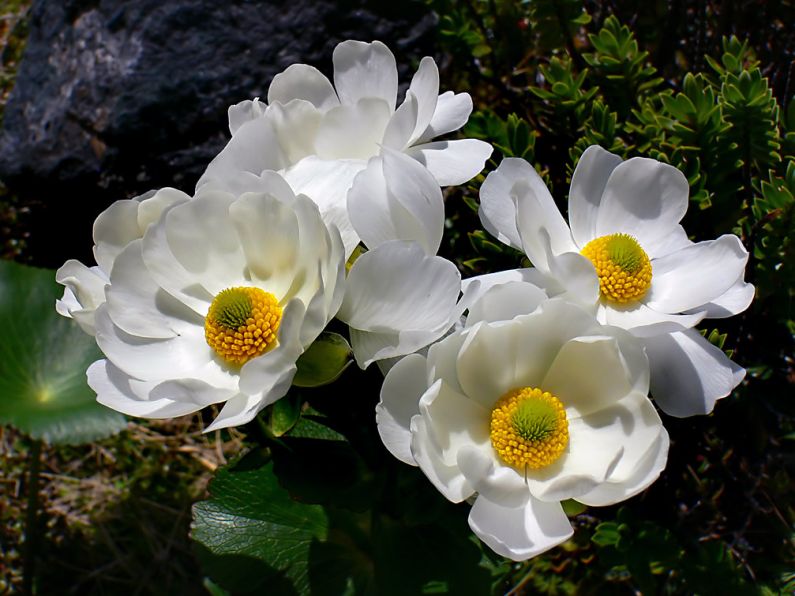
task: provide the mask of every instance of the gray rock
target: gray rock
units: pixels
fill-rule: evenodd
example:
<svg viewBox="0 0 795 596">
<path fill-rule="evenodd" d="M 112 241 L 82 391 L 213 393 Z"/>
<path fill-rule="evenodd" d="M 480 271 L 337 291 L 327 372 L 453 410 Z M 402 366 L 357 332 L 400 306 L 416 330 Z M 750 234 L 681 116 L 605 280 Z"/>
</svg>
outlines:
<svg viewBox="0 0 795 596">
<path fill-rule="evenodd" d="M 293 62 L 306 62 L 330 74 L 332 48 L 344 39 L 381 39 L 396 53 L 403 81 L 408 80 L 421 55 L 432 54 L 435 19 L 421 2 L 406 1 L 391 3 L 368 0 L 274 0 L 267 2 L 239 0 L 34 0 L 30 13 L 30 35 L 14 89 L 7 104 L 0 141 L 0 179 L 34 211 L 29 244 L 31 255 L 37 264 L 55 266 L 68 257 L 89 258 L 91 221 L 112 200 L 133 196 L 152 188 L 171 185 L 190 193 L 203 170 L 228 139 L 226 112 L 228 105 L 255 96 L 265 96 L 270 79 Z"/>
</svg>

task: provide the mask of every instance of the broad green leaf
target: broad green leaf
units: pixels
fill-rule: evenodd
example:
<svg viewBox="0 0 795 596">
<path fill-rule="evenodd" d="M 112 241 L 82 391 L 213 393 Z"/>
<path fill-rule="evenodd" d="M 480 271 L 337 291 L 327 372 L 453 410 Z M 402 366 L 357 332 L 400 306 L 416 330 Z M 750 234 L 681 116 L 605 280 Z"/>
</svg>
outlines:
<svg viewBox="0 0 795 596">
<path fill-rule="evenodd" d="M 194 504 L 191 537 L 200 544 L 199 555 L 213 581 L 234 593 L 261 593 L 267 587 L 270 593 L 309 594 L 308 561 L 310 546 L 314 540 L 325 540 L 328 529 L 327 516 L 320 506 L 302 504 L 291 499 L 289 493 L 280 487 L 269 463 L 262 465 L 257 453 L 252 453 L 233 466 L 227 466 L 219 471 L 210 486 L 210 499 Z"/>
<path fill-rule="evenodd" d="M 55 300 L 62 295 L 62 288 L 54 281 L 54 271 L 3 261 L 0 265 L 0 410 L 0 423 L 9 424 L 34 438 L 57 444 L 75 444 L 88 442 L 114 434 L 125 427 L 126 422 L 123 416 L 97 403 L 95 394 L 87 385 L 86 370 L 91 363 L 103 357 L 94 339 L 83 332 L 70 320 L 55 312 Z"/>
<path fill-rule="evenodd" d="M 324 332 L 299 358 L 297 362 L 297 372 L 293 380 L 293 384 L 300 387 L 315 387 L 331 383 L 337 379 L 353 361 L 351 348 L 345 338 L 334 332 Z"/>
</svg>

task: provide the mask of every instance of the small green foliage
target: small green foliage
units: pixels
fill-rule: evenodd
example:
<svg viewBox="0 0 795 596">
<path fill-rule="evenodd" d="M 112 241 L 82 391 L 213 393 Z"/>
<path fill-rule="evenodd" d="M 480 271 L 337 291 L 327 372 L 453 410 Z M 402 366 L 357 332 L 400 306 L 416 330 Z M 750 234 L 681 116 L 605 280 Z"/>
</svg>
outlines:
<svg viewBox="0 0 795 596">
<path fill-rule="evenodd" d="M 571 45 L 573 39 L 579 32 L 580 28 L 590 23 L 591 17 L 585 10 L 582 2 L 575 0 L 533 0 L 529 4 L 532 27 L 535 34 L 537 50 L 541 53 Z"/>
<path fill-rule="evenodd" d="M 648 52 L 640 50 L 634 35 L 628 27 L 620 23 L 616 17 L 611 15 L 606 20 L 602 29 L 596 34 L 589 34 L 589 38 L 594 48 L 594 52 L 584 54 L 583 58 L 593 69 L 595 78 L 608 102 L 615 107 L 622 118 L 629 115 L 631 109 L 637 106 L 640 100 L 657 89 L 664 80 L 657 75 L 657 70 L 652 66 L 647 66 Z"/>
</svg>

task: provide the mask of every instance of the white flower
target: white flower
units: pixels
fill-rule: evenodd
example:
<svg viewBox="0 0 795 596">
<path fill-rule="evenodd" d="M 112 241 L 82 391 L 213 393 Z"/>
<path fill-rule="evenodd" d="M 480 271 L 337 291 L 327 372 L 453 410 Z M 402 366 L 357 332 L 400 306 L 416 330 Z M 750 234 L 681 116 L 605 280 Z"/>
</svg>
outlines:
<svg viewBox="0 0 795 596">
<path fill-rule="evenodd" d="M 520 159 L 506 159 L 481 187 L 481 219 L 485 228 L 502 241 L 525 252 L 538 272 L 513 272 L 481 280 L 482 288 L 505 279 L 531 278 L 534 283 L 543 284 L 552 295 L 565 294 L 566 298 L 595 308 L 599 322 L 622 327 L 642 339 L 651 363 L 651 393 L 664 412 L 680 417 L 711 412 L 716 400 L 729 394 L 745 375 L 743 370 L 691 328 L 707 317 L 727 317 L 745 310 L 754 296 L 754 287 L 743 280 L 748 254 L 737 236 L 726 234 L 715 240 L 692 243 L 679 223 L 687 210 L 689 186 L 684 175 L 672 166 L 647 158 L 621 159 L 595 145 L 583 152 L 572 178 L 569 200 L 569 224 L 563 219 L 543 181 L 530 164 Z"/>
<path fill-rule="evenodd" d="M 427 255 L 416 242 L 389 241 L 360 256 L 352 266 L 346 282 L 345 297 L 337 317 L 349 325 L 352 348 L 358 364 L 364 369 L 375 361 L 381 361 L 416 352 L 444 335 L 459 319 L 468 304 L 467 300 L 458 300 L 461 288 L 461 276 L 453 263 L 441 257 Z"/>
<path fill-rule="evenodd" d="M 454 503 L 476 497 L 468 520 L 473 531 L 497 553 L 518 561 L 532 557 L 568 539 L 573 531 L 559 501 L 572 498 L 588 505 L 609 505 L 631 497 L 651 484 L 665 466 L 669 440 L 655 409 L 648 398 L 648 363 L 636 340 L 623 330 L 598 324 L 590 313 L 562 300 L 547 300 L 529 315 L 513 316 L 517 300 L 529 300 L 533 309 L 545 297 L 541 290 L 529 290 L 530 283 L 492 288 L 485 303 L 472 306 L 465 330 L 456 331 L 431 347 L 426 357 L 416 354 L 404 357 L 387 374 L 376 411 L 379 433 L 386 447 L 400 460 L 419 467 L 442 494 Z M 483 313 L 497 322 L 480 319 Z"/>
<path fill-rule="evenodd" d="M 56 273 L 56 281 L 66 286 L 63 298 L 56 301 L 56 310 L 62 315 L 74 319 L 85 332 L 94 335 L 94 314 L 97 308 L 105 302 L 104 290 L 116 257 L 132 241 L 141 238 L 150 224 L 157 220 L 163 211 L 173 205 L 191 199 L 184 193 L 174 188 L 164 188 L 157 191 L 151 191 L 133 199 L 116 201 L 98 216 L 93 227 L 94 246 L 93 251 L 97 265 L 90 268 L 73 259 L 68 260 Z"/>
<path fill-rule="evenodd" d="M 367 168 L 372 170 L 368 183 L 386 167 L 382 162 L 389 150 L 407 155 L 426 168 L 440 185 L 460 184 L 472 178 L 481 170 L 492 149 L 487 143 L 475 139 L 432 141 L 436 137 L 456 130 L 465 124 L 473 107 L 469 94 L 439 93 L 439 69 L 430 57 L 423 58 L 401 105 L 396 107 L 398 80 L 395 57 L 383 43 L 347 41 L 336 46 L 333 54 L 334 85 L 315 68 L 304 64 L 293 65 L 274 77 L 268 91 L 268 106 L 258 100 L 241 102 L 229 109 L 231 140 L 210 165 L 197 186 L 208 184 L 238 194 L 250 190 L 264 170 L 280 172 L 297 193 L 306 194 L 317 203 L 325 220 L 340 229 L 348 256 L 360 240 L 349 215 L 348 191 L 360 182 L 355 176 Z M 412 177 L 411 169 L 401 175 Z M 400 237 L 404 240 L 419 240 L 411 237 Z"/>
<path fill-rule="evenodd" d="M 88 368 L 89 385 L 97 392 L 99 402 L 128 415 L 163 418 L 188 414 L 214 403 L 225 403 L 209 430 L 242 424 L 252 419 L 264 407 L 282 397 L 290 387 L 299 355 L 310 345 L 337 311 L 342 299 L 344 280 L 344 251 L 338 232 L 325 226 L 315 204 L 304 196 L 294 196 L 289 186 L 275 173 L 262 178 L 268 192 L 246 193 L 239 197 L 213 190 L 201 191 L 193 200 L 172 206 L 137 240 L 130 242 L 116 258 L 105 293 L 108 301 L 96 310 L 96 341 L 106 357 Z"/>
</svg>

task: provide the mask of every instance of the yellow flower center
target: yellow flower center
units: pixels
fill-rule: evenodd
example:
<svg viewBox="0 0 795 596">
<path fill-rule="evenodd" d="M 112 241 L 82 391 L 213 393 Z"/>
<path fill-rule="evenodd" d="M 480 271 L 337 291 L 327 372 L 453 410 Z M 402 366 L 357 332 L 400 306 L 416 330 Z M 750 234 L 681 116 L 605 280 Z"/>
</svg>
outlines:
<svg viewBox="0 0 795 596">
<path fill-rule="evenodd" d="M 251 287 L 233 287 L 224 290 L 217 294 L 208 311 L 205 321 L 205 337 L 207 342 L 220 357 L 230 364 L 242 365 L 273 347 L 282 316 L 282 310 L 273 294 Z"/>
<path fill-rule="evenodd" d="M 598 275 L 602 296 L 609 301 L 625 303 L 641 299 L 650 287 L 652 278 L 652 269 L 649 257 L 633 236 L 618 233 L 600 237 L 591 241 L 581 250 L 581 254 L 592 262 Z"/>
<path fill-rule="evenodd" d="M 512 466 L 522 469 L 526 466 L 532 469 L 539 469 L 554 463 L 562 454 L 568 443 L 569 438 L 567 417 L 562 404 L 558 398 L 537 388 L 526 387 L 509 391 L 496 403 L 491 415 L 490 433 L 491 443 L 503 461 Z"/>
</svg>

